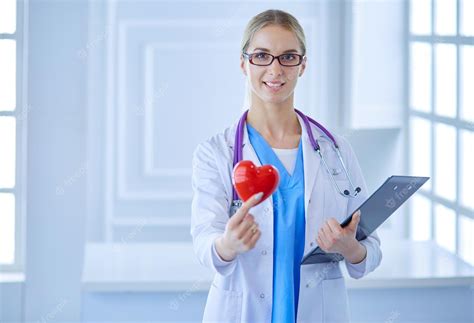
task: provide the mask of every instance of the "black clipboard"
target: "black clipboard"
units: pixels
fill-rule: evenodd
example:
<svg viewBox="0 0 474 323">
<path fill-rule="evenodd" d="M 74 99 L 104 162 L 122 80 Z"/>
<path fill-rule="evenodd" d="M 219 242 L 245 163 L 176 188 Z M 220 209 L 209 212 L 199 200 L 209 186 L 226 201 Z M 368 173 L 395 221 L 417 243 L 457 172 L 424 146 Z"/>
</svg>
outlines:
<svg viewBox="0 0 474 323">
<path fill-rule="evenodd" d="M 356 239 L 360 241 L 366 238 L 384 222 L 407 200 L 430 178 L 428 177 L 400 176 L 391 176 L 366 200 L 344 220 L 341 224 L 342 227 L 346 227 L 350 223 L 352 216 L 357 210 L 361 210 L 361 217 L 356 234 Z M 343 260 L 344 258 L 340 253 L 327 253 L 317 246 L 305 255 L 301 262 L 302 265 L 319 263 L 336 262 Z"/>
</svg>

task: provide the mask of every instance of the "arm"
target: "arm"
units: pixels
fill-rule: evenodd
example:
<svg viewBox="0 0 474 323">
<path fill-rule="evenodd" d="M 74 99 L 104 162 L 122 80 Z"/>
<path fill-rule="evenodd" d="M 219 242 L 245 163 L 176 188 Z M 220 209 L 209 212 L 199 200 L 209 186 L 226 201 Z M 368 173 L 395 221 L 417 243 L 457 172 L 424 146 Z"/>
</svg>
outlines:
<svg viewBox="0 0 474 323">
<path fill-rule="evenodd" d="M 376 231 L 375 231 L 365 239 L 358 242 L 359 245 L 355 256 L 344 259 L 349 275 L 353 278 L 359 279 L 363 277 L 374 270 L 379 266 L 382 259 L 382 253 L 380 247 L 380 239 Z M 369 195 L 367 187 L 359 164 L 356 156 L 351 146 L 346 139 L 343 138 L 338 141 L 342 143 L 341 151 L 345 151 L 347 157 L 344 159 L 349 172 L 353 179 L 355 185 L 359 185 L 362 190 L 358 197 L 353 199 L 349 199 L 348 210 L 353 211 L 361 205 Z M 365 248 L 365 252 L 366 254 L 362 261 L 358 262 L 356 258 L 362 253 L 361 247 Z"/>
<path fill-rule="evenodd" d="M 229 206 L 228 199 L 225 194 L 225 190 L 210 146 L 199 145 L 195 152 L 193 160 L 193 189 L 194 193 L 192 207 L 191 234 L 193 238 L 194 248 L 200 263 L 223 275 L 229 275 L 234 270 L 238 255 L 253 248 L 260 237 L 261 233 L 254 218 L 249 212 L 250 208 L 257 205 L 264 193 L 259 193 L 245 202 L 231 219 L 229 219 Z"/>
<path fill-rule="evenodd" d="M 215 240 L 219 238 L 224 233 L 226 224 L 228 220 L 229 208 L 230 203 L 220 176 L 215 157 L 210 143 L 207 142 L 199 145 L 194 152 L 192 165 L 193 169 L 192 180 L 193 197 L 192 202 L 191 227 L 190 231 L 193 241 L 194 250 L 199 262 L 203 265 L 209 268 L 214 272 L 224 275 L 228 275 L 235 269 L 237 259 L 226 261 L 219 256 L 215 247 Z"/>
</svg>

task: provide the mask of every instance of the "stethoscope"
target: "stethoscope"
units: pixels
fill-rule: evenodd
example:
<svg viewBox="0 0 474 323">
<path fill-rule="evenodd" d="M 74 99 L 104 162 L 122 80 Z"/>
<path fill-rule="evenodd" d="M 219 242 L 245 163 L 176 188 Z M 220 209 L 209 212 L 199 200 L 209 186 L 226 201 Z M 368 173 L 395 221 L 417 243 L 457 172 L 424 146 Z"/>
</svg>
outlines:
<svg viewBox="0 0 474 323">
<path fill-rule="evenodd" d="M 299 110 L 295 109 L 295 112 L 302 118 L 310 141 L 313 148 L 319 155 L 328 173 L 335 188 L 339 194 L 347 198 L 355 198 L 361 190 L 360 186 L 355 187 L 350 177 L 343 160 L 337 143 L 332 134 L 322 125 L 313 119 L 305 115 Z M 335 171 L 331 171 L 321 151 L 318 141 L 314 138 L 310 123 L 312 123 L 322 131 L 332 142 L 340 163 L 347 179 L 350 184 L 354 194 L 351 194 L 346 188 L 343 192 L 339 187 L 334 177 L 337 173 Z M 234 152 L 233 167 L 243 159 L 243 139 L 244 125 L 246 121 L 248 113 L 248 110 L 243 114 L 238 123 L 233 150 Z M 234 214 L 242 204 L 242 200 L 240 200 L 234 187 L 233 188 L 233 199 L 230 210 L 230 217 Z"/>
</svg>

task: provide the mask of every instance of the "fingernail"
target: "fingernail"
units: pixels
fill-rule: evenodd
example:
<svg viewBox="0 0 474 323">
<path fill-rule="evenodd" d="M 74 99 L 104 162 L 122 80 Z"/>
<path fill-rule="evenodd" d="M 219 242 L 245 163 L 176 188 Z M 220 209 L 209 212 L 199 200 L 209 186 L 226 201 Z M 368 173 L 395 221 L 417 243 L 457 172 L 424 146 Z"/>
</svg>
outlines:
<svg viewBox="0 0 474 323">
<path fill-rule="evenodd" d="M 255 201 L 259 201 L 263 196 L 263 194 L 265 193 L 261 192 L 257 194 L 256 193 L 255 200 Z"/>
</svg>

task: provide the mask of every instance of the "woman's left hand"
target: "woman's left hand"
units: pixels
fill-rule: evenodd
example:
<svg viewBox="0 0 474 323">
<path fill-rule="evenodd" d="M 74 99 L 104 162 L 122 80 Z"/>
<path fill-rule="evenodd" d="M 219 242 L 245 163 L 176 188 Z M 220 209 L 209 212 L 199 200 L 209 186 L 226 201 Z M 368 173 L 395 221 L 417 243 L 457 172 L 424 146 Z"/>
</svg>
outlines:
<svg viewBox="0 0 474 323">
<path fill-rule="evenodd" d="M 317 241 L 318 244 L 321 249 L 328 253 L 341 253 L 346 259 L 349 256 L 354 254 L 361 245 L 356 239 L 357 227 L 360 221 L 360 211 L 353 214 L 351 221 L 348 226 L 342 228 L 336 219 L 332 218 L 328 219 L 319 231 Z"/>
</svg>

